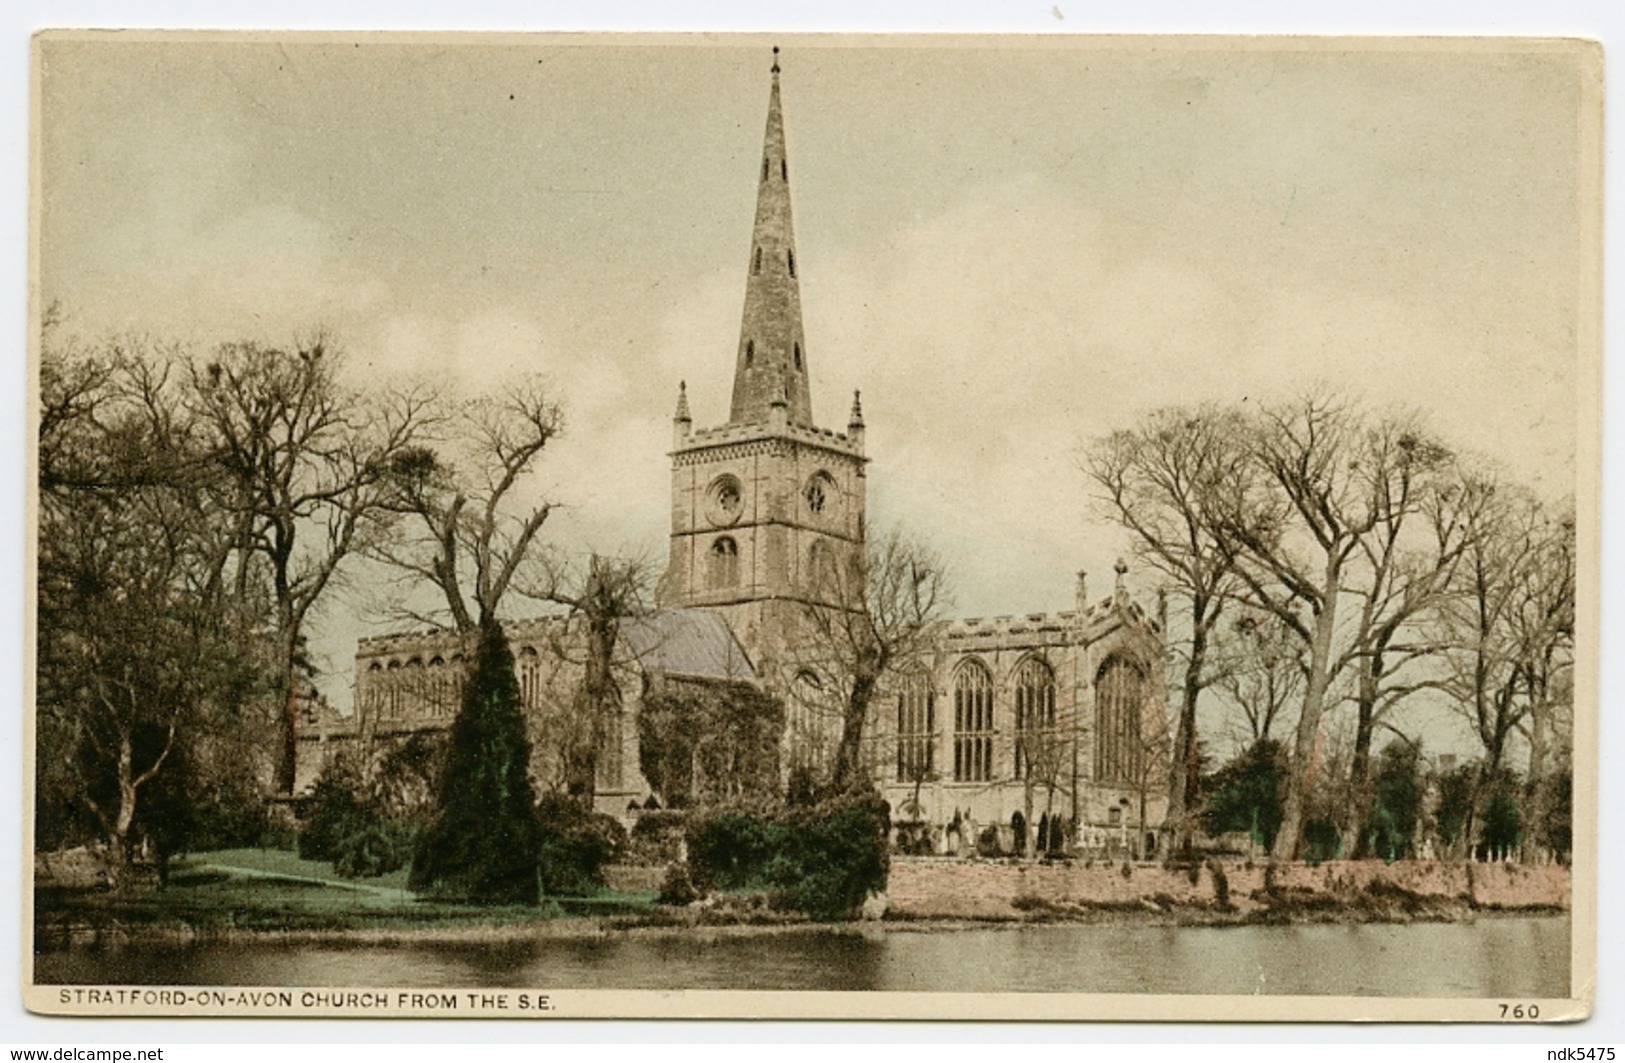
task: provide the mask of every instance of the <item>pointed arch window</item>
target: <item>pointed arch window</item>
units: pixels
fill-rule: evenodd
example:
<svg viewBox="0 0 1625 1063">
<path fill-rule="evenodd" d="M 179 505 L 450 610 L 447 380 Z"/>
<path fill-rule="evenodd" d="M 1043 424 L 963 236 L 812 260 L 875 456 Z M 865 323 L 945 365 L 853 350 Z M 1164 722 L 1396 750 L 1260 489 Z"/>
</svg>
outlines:
<svg viewBox="0 0 1625 1063">
<path fill-rule="evenodd" d="M 905 678 L 897 696 L 896 715 L 896 777 L 899 782 L 910 783 L 929 780 L 934 772 L 935 723 L 934 702 L 935 695 L 928 673 L 918 672 Z"/>
<path fill-rule="evenodd" d="M 752 367 L 754 360 L 754 340 L 747 340 L 745 353 L 746 359 L 746 368 Z"/>
<path fill-rule="evenodd" d="M 802 353 L 798 342 L 793 344 L 794 366 L 797 371 L 802 370 L 803 366 Z"/>
<path fill-rule="evenodd" d="M 789 274 L 793 279 L 796 275 L 796 270 L 795 259 L 793 249 L 787 250 L 787 265 Z"/>
<path fill-rule="evenodd" d="M 521 692 L 521 704 L 524 708 L 532 710 L 538 708 L 540 700 L 540 662 L 537 650 L 531 646 L 524 646 L 519 651 L 517 669 Z"/>
<path fill-rule="evenodd" d="M 762 259 L 762 249 L 758 246 L 754 250 L 752 269 L 753 274 L 760 274 Z"/>
<path fill-rule="evenodd" d="M 809 547 L 808 560 L 808 583 L 810 588 L 822 596 L 837 597 L 840 589 L 837 585 L 839 575 L 829 542 L 820 538 L 813 541 Z"/>
<path fill-rule="evenodd" d="M 723 536 L 715 540 L 711 546 L 709 558 L 708 583 L 709 588 L 714 590 L 730 588 L 738 585 L 738 545 L 732 537 Z"/>
<path fill-rule="evenodd" d="M 1121 657 L 1108 658 L 1097 674 L 1095 685 L 1095 720 L 1096 742 L 1094 762 L 1095 778 L 1101 782 L 1134 785 L 1139 783 L 1145 754 L 1141 737 L 1141 718 L 1145 697 L 1145 675 L 1135 665 Z"/>
<path fill-rule="evenodd" d="M 400 671 L 402 664 L 399 660 L 391 660 L 387 666 L 388 681 L 387 686 L 387 704 L 383 715 L 390 719 L 398 719 L 402 714 L 402 677 Z"/>
<path fill-rule="evenodd" d="M 994 723 L 992 677 L 985 665 L 972 658 L 961 666 L 954 679 L 954 705 L 955 723 L 954 746 L 954 779 L 963 782 L 985 782 L 992 778 Z"/>
<path fill-rule="evenodd" d="M 1020 779 L 1054 777 L 1059 769 L 1061 736 L 1056 725 L 1056 686 L 1052 670 L 1043 660 L 1031 656 L 1018 667 L 1015 678 L 1015 737 L 1014 764 L 1015 776 Z"/>
<path fill-rule="evenodd" d="M 363 700 L 364 711 L 375 721 L 381 717 L 386 704 L 386 687 L 383 680 L 383 664 L 375 659 L 368 667 Z"/>
<path fill-rule="evenodd" d="M 786 182 L 788 181 L 787 163 L 787 159 L 781 159 L 780 167 L 781 179 Z"/>
<path fill-rule="evenodd" d="M 448 715 L 452 708 L 451 685 L 447 675 L 445 658 L 435 654 L 428 663 L 429 677 L 428 686 L 431 704 L 431 711 L 436 715 Z"/>
<path fill-rule="evenodd" d="M 464 655 L 460 652 L 454 652 L 449 662 L 453 673 L 452 682 L 453 696 L 456 702 L 460 703 L 465 689 L 467 677 L 467 670 Z"/>
<path fill-rule="evenodd" d="M 769 176 L 770 158 L 764 155 L 762 166 L 762 180 L 766 181 Z"/>
</svg>

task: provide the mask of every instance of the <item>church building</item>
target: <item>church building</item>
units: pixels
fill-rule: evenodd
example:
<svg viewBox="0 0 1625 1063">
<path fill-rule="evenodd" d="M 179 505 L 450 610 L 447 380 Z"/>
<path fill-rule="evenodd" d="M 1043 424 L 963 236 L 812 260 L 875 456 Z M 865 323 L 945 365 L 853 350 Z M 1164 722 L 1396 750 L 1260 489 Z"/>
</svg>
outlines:
<svg viewBox="0 0 1625 1063">
<path fill-rule="evenodd" d="M 843 432 L 817 425 L 810 388 L 814 353 L 804 333 L 791 202 L 791 176 L 775 48 L 754 220 L 745 266 L 743 309 L 727 421 L 696 428 L 684 385 L 679 386 L 673 429 L 669 552 L 653 615 L 625 624 L 621 719 L 605 734 L 596 806 L 621 817 L 665 802 L 639 773 L 637 712 L 650 681 L 748 682 L 783 698 L 788 713 L 781 749 L 781 771 L 827 772 L 840 728 L 839 706 L 825 703 L 815 677 L 801 666 L 816 611 L 855 607 L 831 588 L 861 586 L 865 566 L 868 457 L 861 403 L 855 393 Z M 919 852 L 1007 852 L 1027 846 L 1099 849 L 1149 848 L 1165 811 L 1170 737 L 1165 718 L 1163 623 L 1129 598 L 1121 561 L 1109 593 L 1091 600 L 1079 572 L 1073 610 L 943 622 L 931 632 L 930 649 L 886 680 L 865 726 L 865 766 L 889 803 L 902 843 Z M 400 742 L 448 727 L 456 707 L 461 662 L 447 633 L 430 631 L 363 640 L 357 650 L 355 714 L 310 721 L 303 784 L 311 783 L 331 750 L 357 743 Z M 563 620 L 539 620 L 509 625 L 528 714 L 540 719 L 566 710 L 576 670 L 559 650 Z"/>
</svg>

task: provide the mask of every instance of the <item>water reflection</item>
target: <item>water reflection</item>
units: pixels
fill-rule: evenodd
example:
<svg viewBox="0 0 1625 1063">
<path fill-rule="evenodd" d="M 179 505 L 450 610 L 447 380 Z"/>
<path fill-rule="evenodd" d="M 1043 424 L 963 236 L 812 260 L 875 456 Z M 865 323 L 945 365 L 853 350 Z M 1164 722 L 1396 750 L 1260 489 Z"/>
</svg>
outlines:
<svg viewBox="0 0 1625 1063">
<path fill-rule="evenodd" d="M 52 951 L 36 955 L 36 979 L 43 983 L 556 988 L 992 991 L 1473 997 L 1567 997 L 1570 921 L 1565 917 L 1487 919 L 1468 924 L 1193 927 L 1041 925 L 939 931 L 885 930 L 735 934 L 723 930 L 676 934 L 632 932 L 577 939 L 478 944 L 416 943 L 387 946 L 316 946 L 245 942 Z"/>
</svg>

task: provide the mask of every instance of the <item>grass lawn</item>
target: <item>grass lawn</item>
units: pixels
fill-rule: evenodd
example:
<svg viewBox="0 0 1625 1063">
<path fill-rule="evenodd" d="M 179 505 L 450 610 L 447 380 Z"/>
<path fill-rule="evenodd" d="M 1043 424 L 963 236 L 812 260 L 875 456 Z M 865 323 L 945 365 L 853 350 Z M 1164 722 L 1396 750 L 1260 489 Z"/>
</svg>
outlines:
<svg viewBox="0 0 1625 1063">
<path fill-rule="evenodd" d="M 375 878 L 349 879 L 339 875 L 328 862 L 301 859 L 294 851 L 273 849 L 231 849 L 198 854 L 186 858 L 182 866 L 196 870 L 229 870 L 246 877 L 276 876 L 296 880 L 308 880 L 336 888 L 364 892 L 388 891 L 404 893 L 407 889 L 408 870 L 404 868 Z"/>
<path fill-rule="evenodd" d="M 296 931 L 366 929 L 402 930 L 522 924 L 569 916 L 623 914 L 654 909 L 654 895 L 603 893 L 596 897 L 548 899 L 538 906 L 475 906 L 418 899 L 405 888 L 406 870 L 371 879 L 345 880 L 324 862 L 302 860 L 294 853 L 280 850 L 240 849 L 193 854 L 174 862 L 166 888 L 140 888 L 122 897 L 96 890 L 39 888 L 36 892 L 36 921 L 40 930 L 112 926 L 200 930 Z"/>
</svg>

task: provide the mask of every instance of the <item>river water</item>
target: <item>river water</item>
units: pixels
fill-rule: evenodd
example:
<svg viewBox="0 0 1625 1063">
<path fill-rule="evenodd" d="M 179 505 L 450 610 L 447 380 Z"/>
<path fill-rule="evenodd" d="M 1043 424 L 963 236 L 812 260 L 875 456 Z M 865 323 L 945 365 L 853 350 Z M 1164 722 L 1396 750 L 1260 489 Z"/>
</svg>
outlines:
<svg viewBox="0 0 1625 1063">
<path fill-rule="evenodd" d="M 1180 927 L 1057 924 L 934 930 L 887 929 L 775 932 L 617 933 L 583 939 L 545 939 L 497 944 L 412 943 L 387 946 L 336 946 L 244 941 L 70 949 L 37 953 L 35 977 L 39 984 L 269 985 L 339 987 L 496 987 L 561 988 L 1084 992 L 1089 993 L 1301 994 L 1439 997 L 1568 997 L 1570 922 L 1567 916 L 1481 918 L 1473 923 Z"/>
</svg>

